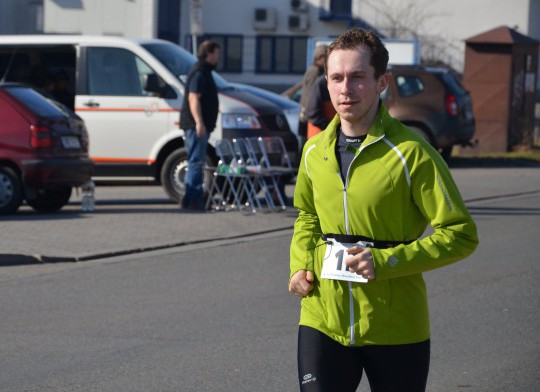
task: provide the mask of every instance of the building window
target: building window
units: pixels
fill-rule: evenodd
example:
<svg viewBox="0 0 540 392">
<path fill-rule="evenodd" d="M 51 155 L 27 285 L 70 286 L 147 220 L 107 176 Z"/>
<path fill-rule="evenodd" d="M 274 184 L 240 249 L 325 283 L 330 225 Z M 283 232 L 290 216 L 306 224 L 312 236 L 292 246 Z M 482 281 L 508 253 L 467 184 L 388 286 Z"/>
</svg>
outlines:
<svg viewBox="0 0 540 392">
<path fill-rule="evenodd" d="M 257 36 L 256 73 L 268 73 L 301 74 L 305 71 L 307 44 L 307 37 L 275 36 Z"/>
<path fill-rule="evenodd" d="M 330 3 L 330 12 L 336 16 L 351 17 L 352 12 L 351 9 L 351 0 L 331 0 Z"/>
<path fill-rule="evenodd" d="M 176 0 L 160 0 L 158 3 L 158 38 L 170 41 L 178 44 L 180 41 L 180 29 L 179 25 L 180 17 L 180 3 Z"/>
<path fill-rule="evenodd" d="M 220 45 L 221 51 L 219 63 L 216 70 L 220 72 L 235 73 L 242 73 L 242 67 L 243 43 L 243 37 L 240 35 L 217 35 L 207 34 L 202 37 L 197 37 L 197 47 L 204 39 L 210 39 Z"/>
<path fill-rule="evenodd" d="M 319 17 L 322 20 L 350 20 L 352 17 L 352 0 L 325 0 L 325 6 L 321 7 Z"/>
</svg>

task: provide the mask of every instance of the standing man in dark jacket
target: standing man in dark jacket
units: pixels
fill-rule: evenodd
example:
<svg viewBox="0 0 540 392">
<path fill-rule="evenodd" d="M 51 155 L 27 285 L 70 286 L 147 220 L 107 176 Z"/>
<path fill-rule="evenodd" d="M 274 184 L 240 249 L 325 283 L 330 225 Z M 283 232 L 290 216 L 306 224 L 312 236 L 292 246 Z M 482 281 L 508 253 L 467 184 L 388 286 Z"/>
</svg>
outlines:
<svg viewBox="0 0 540 392">
<path fill-rule="evenodd" d="M 212 71 L 218 63 L 220 54 L 220 48 L 218 44 L 210 40 L 205 40 L 199 46 L 197 56 L 199 60 L 191 69 L 186 80 L 184 96 L 180 119 L 180 128 L 184 130 L 186 146 L 188 151 L 188 168 L 185 178 L 185 194 L 181 204 L 183 209 L 202 210 L 206 207 L 202 188 L 203 178 L 203 168 L 206 157 L 209 134 L 215 129 L 219 108 L 218 93 L 216 85 L 212 75 Z"/>
</svg>

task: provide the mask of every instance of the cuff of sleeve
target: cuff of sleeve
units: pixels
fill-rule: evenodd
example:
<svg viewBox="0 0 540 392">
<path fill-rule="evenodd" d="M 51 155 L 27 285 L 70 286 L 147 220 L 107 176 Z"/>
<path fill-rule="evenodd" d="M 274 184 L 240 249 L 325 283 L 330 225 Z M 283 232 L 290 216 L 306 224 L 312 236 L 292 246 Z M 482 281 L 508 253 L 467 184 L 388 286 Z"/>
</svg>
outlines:
<svg viewBox="0 0 540 392">
<path fill-rule="evenodd" d="M 392 273 L 393 269 L 397 266 L 397 260 L 388 249 L 382 249 L 372 248 L 371 250 L 376 277 L 377 280 L 382 280 L 387 279 L 392 277 Z"/>
</svg>

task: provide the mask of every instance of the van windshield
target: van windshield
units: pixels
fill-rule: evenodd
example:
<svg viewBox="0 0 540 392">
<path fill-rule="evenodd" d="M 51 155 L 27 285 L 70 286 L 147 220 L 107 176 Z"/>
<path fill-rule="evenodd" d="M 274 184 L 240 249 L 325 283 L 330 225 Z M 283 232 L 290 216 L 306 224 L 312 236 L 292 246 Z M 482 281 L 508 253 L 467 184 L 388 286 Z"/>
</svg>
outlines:
<svg viewBox="0 0 540 392">
<path fill-rule="evenodd" d="M 160 61 L 164 66 L 184 83 L 188 73 L 192 66 L 197 60 L 195 56 L 179 46 L 172 43 L 164 42 L 153 42 L 151 43 L 144 43 L 141 45 Z M 216 72 L 213 70 L 213 76 L 219 90 L 229 89 L 231 87 L 227 81 Z"/>
</svg>

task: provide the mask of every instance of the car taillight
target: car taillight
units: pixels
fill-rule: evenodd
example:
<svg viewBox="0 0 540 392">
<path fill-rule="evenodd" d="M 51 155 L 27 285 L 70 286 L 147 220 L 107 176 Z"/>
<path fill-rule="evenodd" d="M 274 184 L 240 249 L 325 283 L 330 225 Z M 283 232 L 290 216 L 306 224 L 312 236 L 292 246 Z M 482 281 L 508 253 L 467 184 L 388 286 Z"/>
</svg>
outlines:
<svg viewBox="0 0 540 392">
<path fill-rule="evenodd" d="M 456 97 L 454 94 L 448 94 L 446 97 L 446 109 L 449 115 L 456 116 L 458 115 L 458 105 Z"/>
<path fill-rule="evenodd" d="M 31 148 L 48 148 L 52 147 L 52 140 L 50 132 L 48 127 L 44 126 L 36 125 L 31 125 L 30 129 L 31 131 Z"/>
</svg>

